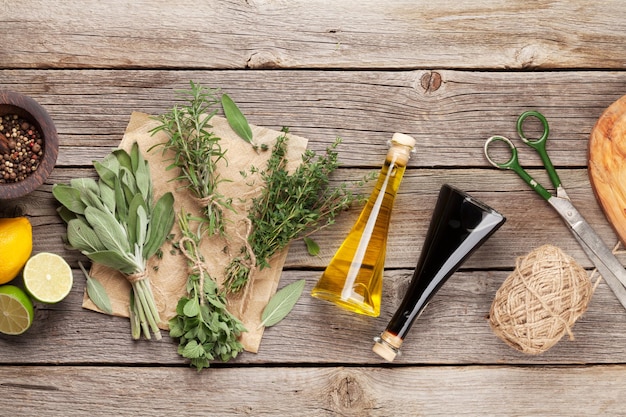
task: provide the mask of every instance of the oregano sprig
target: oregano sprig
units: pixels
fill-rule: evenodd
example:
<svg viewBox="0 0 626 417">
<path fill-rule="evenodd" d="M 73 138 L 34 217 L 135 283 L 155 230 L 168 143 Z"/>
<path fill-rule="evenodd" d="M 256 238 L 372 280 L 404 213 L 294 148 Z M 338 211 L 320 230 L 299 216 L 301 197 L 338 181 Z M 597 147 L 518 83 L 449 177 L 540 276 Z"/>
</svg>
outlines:
<svg viewBox="0 0 626 417">
<path fill-rule="evenodd" d="M 182 356 L 189 359 L 191 365 L 199 371 L 210 366 L 210 361 L 217 359 L 225 362 L 235 357 L 244 349 L 238 338 L 246 330 L 242 323 L 227 310 L 225 294 L 210 275 L 203 256 L 198 250 L 202 237 L 202 230 L 198 229 L 195 233 L 190 229 L 189 216 L 182 211 L 179 215 L 179 225 L 183 235 L 178 244 L 179 249 L 187 259 L 190 269 L 186 287 L 187 295 L 180 298 L 176 308 L 176 316 L 169 321 L 170 336 L 179 339 L 178 353 Z"/>
</svg>

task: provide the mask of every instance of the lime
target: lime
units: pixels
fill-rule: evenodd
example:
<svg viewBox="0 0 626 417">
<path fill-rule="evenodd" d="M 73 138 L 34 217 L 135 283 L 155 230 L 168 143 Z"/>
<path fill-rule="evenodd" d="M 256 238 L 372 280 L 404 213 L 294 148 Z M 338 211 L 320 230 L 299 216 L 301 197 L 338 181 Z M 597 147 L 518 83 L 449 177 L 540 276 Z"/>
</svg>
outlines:
<svg viewBox="0 0 626 417">
<path fill-rule="evenodd" d="M 50 304 L 59 302 L 65 298 L 71 290 L 73 283 L 73 276 L 71 268 L 63 258 L 56 254 L 46 252 L 42 252 L 33 256 L 27 261 L 23 271 L 23 280 L 27 291 L 37 301 Z"/>
<path fill-rule="evenodd" d="M 24 333 L 31 325 L 33 321 L 34 313 L 33 305 L 26 293 L 16 286 L 10 285 L 0 286 L 0 332 L 5 334 L 14 335 L 18 335 Z"/>
</svg>

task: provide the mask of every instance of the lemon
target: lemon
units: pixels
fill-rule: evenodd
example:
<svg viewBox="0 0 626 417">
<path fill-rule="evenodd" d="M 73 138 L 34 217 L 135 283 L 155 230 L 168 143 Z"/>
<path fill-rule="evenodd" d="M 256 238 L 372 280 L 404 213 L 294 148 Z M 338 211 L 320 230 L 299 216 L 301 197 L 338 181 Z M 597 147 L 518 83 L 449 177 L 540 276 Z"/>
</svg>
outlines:
<svg viewBox="0 0 626 417">
<path fill-rule="evenodd" d="M 41 252 L 33 256 L 27 261 L 23 271 L 23 279 L 26 289 L 31 296 L 37 301 L 50 304 L 59 302 L 65 298 L 71 290 L 73 283 L 73 276 L 71 268 L 65 260 L 57 254 L 45 252 Z"/>
<path fill-rule="evenodd" d="M 15 218 L 0 218 L 0 285 L 8 282 L 16 277 L 30 256 L 32 251 L 32 225 L 26 217 L 17 217 Z"/>
<path fill-rule="evenodd" d="M 33 305 L 26 293 L 16 286 L 10 285 L 0 286 L 0 332 L 5 334 L 14 335 L 18 335 L 24 333 L 32 324 L 34 316 L 34 310 Z"/>
</svg>

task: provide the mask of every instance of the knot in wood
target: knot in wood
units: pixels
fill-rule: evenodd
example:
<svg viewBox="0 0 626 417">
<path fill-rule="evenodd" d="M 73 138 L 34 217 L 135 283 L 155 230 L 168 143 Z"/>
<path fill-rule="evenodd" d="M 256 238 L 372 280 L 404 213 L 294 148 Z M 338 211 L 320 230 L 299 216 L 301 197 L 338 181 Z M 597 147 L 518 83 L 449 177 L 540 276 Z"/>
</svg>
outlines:
<svg viewBox="0 0 626 417">
<path fill-rule="evenodd" d="M 350 375 L 343 374 L 337 376 L 332 383 L 330 395 L 332 409 L 338 413 L 344 415 L 356 415 L 360 416 L 367 415 L 366 411 L 372 407 L 372 400 L 366 394 L 359 379 L 355 375 L 349 374 Z"/>
<path fill-rule="evenodd" d="M 441 85 L 442 81 L 442 77 L 438 72 L 434 71 L 430 71 L 423 74 L 420 80 L 421 87 L 423 88 L 426 93 L 433 92 L 439 89 Z"/>
<path fill-rule="evenodd" d="M 270 51 L 257 51 L 252 53 L 247 61 L 246 68 L 251 69 L 272 69 L 281 68 L 281 59 L 272 52 Z"/>
</svg>

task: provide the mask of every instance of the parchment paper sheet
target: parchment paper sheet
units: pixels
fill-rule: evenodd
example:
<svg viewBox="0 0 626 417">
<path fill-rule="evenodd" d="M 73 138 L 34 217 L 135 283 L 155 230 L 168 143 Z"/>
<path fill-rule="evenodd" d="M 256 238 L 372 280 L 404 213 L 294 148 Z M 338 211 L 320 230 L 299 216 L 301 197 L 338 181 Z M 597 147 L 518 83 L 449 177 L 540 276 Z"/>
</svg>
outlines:
<svg viewBox="0 0 626 417">
<path fill-rule="evenodd" d="M 255 143 L 267 143 L 270 150 L 257 152 L 233 131 L 224 118 L 215 115 L 211 120 L 214 133 L 221 138 L 220 143 L 223 149 L 227 149 L 226 156 L 227 163 L 220 163 L 218 170 L 221 178 L 228 181 L 220 184 L 220 192 L 233 200 L 237 213 L 224 211 L 228 220 L 226 237 L 205 237 L 200 248 L 210 269 L 211 276 L 221 282 L 224 276 L 224 269 L 231 259 L 239 254 L 247 228 L 247 205 L 260 191 L 263 185 L 258 177 L 253 176 L 243 179 L 240 172 L 253 166 L 264 169 L 274 143 L 280 132 L 257 126 L 251 126 Z M 158 197 L 167 191 L 173 192 L 175 197 L 175 208 L 177 215 L 184 206 L 186 212 L 199 215 L 202 209 L 190 193 L 181 187 L 181 183 L 173 180 L 179 173 L 177 169 L 166 170 L 171 154 L 163 152 L 163 147 L 159 146 L 147 152 L 154 144 L 167 142 L 167 135 L 162 132 L 152 135 L 149 131 L 160 124 L 148 114 L 133 112 L 120 146 L 129 151 L 134 141 L 138 143 L 143 155 L 149 162 L 154 188 L 154 196 Z M 258 353 L 264 328 L 259 328 L 261 312 L 270 298 L 276 291 L 287 253 L 285 249 L 271 260 L 271 268 L 256 270 L 246 289 L 238 296 L 229 298 L 229 310 L 241 320 L 249 332 L 242 334 L 241 341 L 246 351 Z M 180 297 L 184 295 L 188 271 L 186 258 L 172 247 L 172 242 L 166 241 L 162 247 L 163 259 L 154 258 L 149 261 L 147 269 L 162 322 L 158 326 L 167 331 L 167 321 L 174 316 L 177 303 Z M 130 285 L 122 274 L 99 264 L 93 264 L 90 273 L 104 285 L 111 300 L 114 315 L 128 318 Z M 290 170 L 297 167 L 307 146 L 307 139 L 289 134 L 288 157 Z M 99 311 L 85 293 L 83 301 L 83 308 Z M 176 241 L 182 236 L 176 222 L 173 231 Z"/>
</svg>

